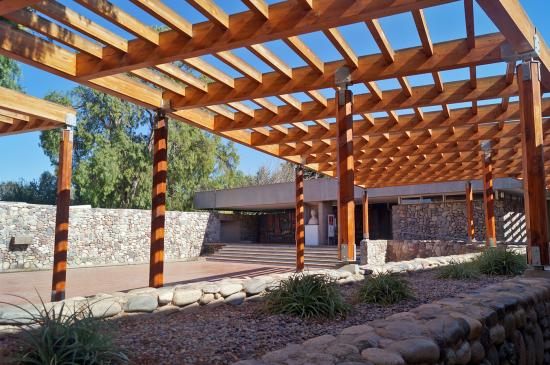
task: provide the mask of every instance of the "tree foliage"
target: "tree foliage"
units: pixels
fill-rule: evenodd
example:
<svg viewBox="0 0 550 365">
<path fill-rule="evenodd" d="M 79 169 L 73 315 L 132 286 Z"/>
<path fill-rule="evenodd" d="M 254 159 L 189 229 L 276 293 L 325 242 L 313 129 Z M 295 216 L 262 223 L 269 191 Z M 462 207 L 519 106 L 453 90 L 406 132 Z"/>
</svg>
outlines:
<svg viewBox="0 0 550 365">
<path fill-rule="evenodd" d="M 251 185 L 264 185 L 280 183 L 291 182 L 295 181 L 295 169 L 298 166 L 286 161 L 275 167 L 264 165 L 259 168 L 255 175 L 250 178 L 248 182 Z M 306 167 L 304 170 L 304 179 L 309 180 L 323 178 L 326 176 Z"/>
<path fill-rule="evenodd" d="M 0 200 L 5 201 L 9 201 L 24 202 L 34 204 L 55 204 L 56 200 L 56 193 L 57 181 L 56 177 L 49 172 L 46 171 L 41 174 L 38 180 L 33 180 L 29 182 L 23 181 L 11 181 L 0 183 Z"/>
<path fill-rule="evenodd" d="M 79 85 L 68 94 L 52 93 L 46 99 L 67 105 L 71 104 L 77 111 L 77 124 L 74 134 L 73 172 L 74 202 L 82 204 L 89 204 L 93 206 L 119 208 L 149 208 L 151 203 L 152 159 L 154 113 L 150 111 L 114 97 Z M 222 139 L 180 122 L 170 120 L 168 136 L 168 179 L 167 204 L 169 209 L 178 210 L 186 210 L 191 208 L 193 195 L 197 190 L 224 188 L 240 185 L 244 175 L 237 169 L 239 158 L 233 144 Z M 57 167 L 60 136 L 55 130 L 41 133 L 40 144 L 53 165 Z"/>
<path fill-rule="evenodd" d="M 19 83 L 21 74 L 20 68 L 16 61 L 6 57 L 0 55 L 0 86 L 3 87 L 16 90 L 21 90 L 21 87 Z"/>
</svg>

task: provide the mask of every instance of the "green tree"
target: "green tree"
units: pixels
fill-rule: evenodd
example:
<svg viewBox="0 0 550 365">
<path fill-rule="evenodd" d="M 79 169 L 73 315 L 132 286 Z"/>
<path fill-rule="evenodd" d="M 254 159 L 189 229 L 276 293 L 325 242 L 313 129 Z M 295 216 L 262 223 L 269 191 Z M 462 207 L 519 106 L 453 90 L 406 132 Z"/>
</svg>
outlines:
<svg viewBox="0 0 550 365">
<path fill-rule="evenodd" d="M 3 87 L 16 90 L 21 90 L 21 87 L 19 83 L 21 74 L 20 68 L 16 61 L 0 55 L 0 86 Z"/>
<path fill-rule="evenodd" d="M 55 204 L 56 200 L 56 191 L 57 181 L 55 176 L 46 170 L 40 176 L 38 180 L 33 180 L 29 182 L 21 181 L 17 182 L 11 181 L 0 183 L 0 200 L 7 201 L 13 201 L 24 202 L 34 204 Z"/>
<path fill-rule="evenodd" d="M 74 197 L 75 202 L 99 207 L 148 208 L 151 203 L 152 161 L 152 133 L 155 113 L 119 99 L 85 87 L 79 86 L 67 94 L 51 93 L 46 99 L 67 105 L 71 104 L 78 111 L 77 124 L 74 134 L 73 175 Z M 167 201 L 168 209 L 177 210 L 187 210 L 192 208 L 192 201 L 194 193 L 199 190 L 231 187 L 241 184 L 246 178 L 237 168 L 239 159 L 233 144 L 225 142 L 220 138 L 178 121 L 170 120 L 168 136 L 168 182 Z M 41 146 L 53 165 L 57 167 L 60 136 L 57 131 L 48 131 L 41 134 Z"/>
</svg>

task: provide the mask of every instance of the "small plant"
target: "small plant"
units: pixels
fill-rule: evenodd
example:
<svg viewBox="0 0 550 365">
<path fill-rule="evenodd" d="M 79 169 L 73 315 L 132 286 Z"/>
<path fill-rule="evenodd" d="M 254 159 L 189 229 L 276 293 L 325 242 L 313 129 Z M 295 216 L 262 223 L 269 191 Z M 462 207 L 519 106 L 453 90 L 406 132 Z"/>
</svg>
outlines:
<svg viewBox="0 0 550 365">
<path fill-rule="evenodd" d="M 280 282 L 279 286 L 266 294 L 265 301 L 265 312 L 272 314 L 285 314 L 307 319 L 318 319 L 322 318 L 331 319 L 347 315 L 350 309 L 350 307 L 343 298 L 335 281 L 324 275 L 318 275 L 297 274 L 286 279 Z"/>
<path fill-rule="evenodd" d="M 503 248 L 490 248 L 485 251 L 476 258 L 474 262 L 480 272 L 487 275 L 518 275 L 523 273 L 527 267 L 526 256 Z"/>
<path fill-rule="evenodd" d="M 450 264 L 441 268 L 438 275 L 438 278 L 445 279 L 454 279 L 459 280 L 474 279 L 478 278 L 480 274 L 478 269 L 474 262 L 466 262 L 458 263 L 460 262 L 451 261 Z"/>
<path fill-rule="evenodd" d="M 48 309 L 43 301 L 41 307 L 33 305 L 34 309 L 28 310 L 18 305 L 12 305 L 24 313 L 25 318 L 30 319 L 30 324 L 16 324 L 22 329 L 22 333 L 17 337 L 22 351 L 13 358 L 13 363 L 20 364 L 37 365 L 41 364 L 54 365 L 92 365 L 121 364 L 129 362 L 127 356 L 115 346 L 104 319 L 94 317 L 89 305 L 81 305 L 70 310 L 63 304 Z"/>
<path fill-rule="evenodd" d="M 408 282 L 402 278 L 394 274 L 388 273 L 383 273 L 367 278 L 358 293 L 359 301 L 387 306 L 409 299 L 413 298 L 413 294 L 409 287 Z"/>
</svg>

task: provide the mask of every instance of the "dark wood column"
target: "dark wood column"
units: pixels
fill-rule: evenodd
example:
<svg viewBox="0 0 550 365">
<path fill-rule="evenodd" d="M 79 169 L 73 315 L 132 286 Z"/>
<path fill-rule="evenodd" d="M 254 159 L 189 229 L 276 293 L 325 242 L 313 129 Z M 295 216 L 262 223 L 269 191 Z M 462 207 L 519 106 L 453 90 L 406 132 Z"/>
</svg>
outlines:
<svg viewBox="0 0 550 365">
<path fill-rule="evenodd" d="M 475 240 L 474 215 L 473 196 L 473 191 L 471 182 L 466 182 L 466 207 L 467 229 L 467 234 L 468 242 L 471 242 Z"/>
<path fill-rule="evenodd" d="M 154 143 L 153 154 L 153 174 L 152 197 L 151 233 L 150 252 L 150 261 L 149 286 L 157 288 L 163 286 L 164 245 L 165 212 L 166 208 L 166 190 L 168 149 L 167 145 L 168 131 L 168 121 L 163 111 L 159 110 L 156 115 L 155 124 L 153 132 Z"/>
<path fill-rule="evenodd" d="M 69 226 L 70 193 L 71 189 L 72 162 L 73 142 L 73 133 L 72 129 L 68 128 L 61 131 L 62 137 L 60 144 L 58 172 L 57 191 L 56 221 L 55 230 L 54 257 L 53 270 L 51 301 L 59 301 L 65 299 L 68 240 Z"/>
<path fill-rule="evenodd" d="M 304 172 L 303 168 L 300 164 L 296 169 L 295 185 L 296 189 L 296 232 L 295 236 L 296 242 L 296 271 L 300 272 L 304 270 L 305 262 L 305 228 L 304 205 Z"/>
<path fill-rule="evenodd" d="M 540 79 L 540 63 L 536 61 L 525 61 L 516 68 L 520 93 L 520 112 L 522 139 L 524 194 L 528 247 L 527 251 L 528 263 L 534 266 L 549 265 L 547 212 L 543 138 L 544 134 L 542 126 Z"/>
<path fill-rule="evenodd" d="M 363 192 L 362 206 L 363 210 L 363 239 L 368 241 L 369 237 L 369 215 L 368 208 L 369 202 L 368 195 L 368 191 L 365 189 Z"/>
<path fill-rule="evenodd" d="M 337 167 L 338 189 L 338 241 L 340 259 L 347 261 L 355 261 L 355 218 L 354 213 L 355 209 L 354 194 L 354 168 L 352 118 L 352 91 L 340 88 L 336 93 L 337 115 L 336 114 L 337 134 Z M 346 247 L 346 257 L 341 257 L 342 250 L 342 246 Z"/>
<path fill-rule="evenodd" d="M 493 169 L 490 145 L 486 143 L 483 148 L 482 161 L 483 159 L 483 185 L 484 189 L 483 193 L 484 201 L 484 208 L 486 228 L 486 247 L 496 247 L 496 226 L 494 210 L 494 202 L 493 173 Z"/>
</svg>

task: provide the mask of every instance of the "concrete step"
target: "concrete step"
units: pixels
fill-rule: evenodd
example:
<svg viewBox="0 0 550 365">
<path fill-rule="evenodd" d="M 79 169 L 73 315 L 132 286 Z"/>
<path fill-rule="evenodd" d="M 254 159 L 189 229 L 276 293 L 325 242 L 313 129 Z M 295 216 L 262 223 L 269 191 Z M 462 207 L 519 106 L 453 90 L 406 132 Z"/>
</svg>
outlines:
<svg viewBox="0 0 550 365">
<path fill-rule="evenodd" d="M 223 258 L 212 256 L 210 256 L 205 259 L 208 261 L 232 262 L 241 263 L 248 263 L 269 265 L 276 266 L 292 267 L 296 266 L 295 261 L 284 260 L 266 259 L 257 258 L 255 259 L 235 258 Z M 330 263 L 318 263 L 314 261 L 306 261 L 305 266 L 313 268 L 334 268 L 336 264 Z"/>
<path fill-rule="evenodd" d="M 294 255 L 263 255 L 261 256 L 253 254 L 247 253 L 232 254 L 230 253 L 219 253 L 208 257 L 223 258 L 235 258 L 252 259 L 288 261 L 294 262 L 297 256 Z M 306 262 L 314 262 L 312 261 L 323 263 L 337 263 L 338 261 L 336 257 L 330 257 L 308 256 L 306 254 L 305 258 Z"/>
<path fill-rule="evenodd" d="M 252 249 L 248 250 L 236 249 L 226 249 L 225 248 L 216 252 L 230 253 L 239 254 L 244 254 L 251 253 L 259 255 L 295 255 L 297 249 L 289 250 L 275 250 L 271 251 L 265 250 L 258 250 Z M 323 252 L 314 252 L 305 250 L 305 255 L 309 256 L 332 257 L 337 257 L 337 251 Z"/>
</svg>

